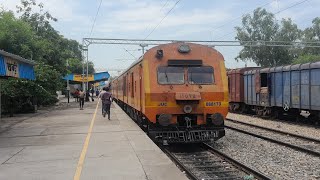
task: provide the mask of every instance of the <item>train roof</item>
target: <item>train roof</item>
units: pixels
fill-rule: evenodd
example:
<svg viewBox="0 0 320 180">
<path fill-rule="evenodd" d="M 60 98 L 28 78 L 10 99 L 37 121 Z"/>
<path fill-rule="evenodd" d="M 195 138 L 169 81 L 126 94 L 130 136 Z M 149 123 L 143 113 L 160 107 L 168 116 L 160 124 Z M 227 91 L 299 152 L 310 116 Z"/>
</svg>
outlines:
<svg viewBox="0 0 320 180">
<path fill-rule="evenodd" d="M 242 74 L 246 71 L 257 69 L 260 69 L 260 67 L 246 67 L 242 68 L 232 69 L 227 72 L 227 74 L 236 74 L 234 73 L 240 74 L 238 73 Z"/>
<path fill-rule="evenodd" d="M 182 42 L 178 41 L 180 42 L 174 42 L 166 44 L 162 44 L 157 46 L 152 47 L 151 49 L 155 48 L 159 48 L 159 47 L 171 44 L 182 44 L 180 43 L 186 44 L 190 44 L 207 47 L 212 49 L 218 52 L 219 53 L 220 53 L 219 51 L 213 48 L 206 45 L 193 43 L 186 42 L 180 41 Z M 127 73 L 127 71 L 133 67 L 141 62 L 142 62 L 142 61 L 144 57 L 144 55 L 142 55 L 139 59 L 135 60 L 132 64 L 121 73 L 118 77 L 120 77 L 126 73 Z M 115 81 L 117 79 L 116 77 Z"/>
<path fill-rule="evenodd" d="M 245 74 L 253 74 L 257 72 L 262 73 L 280 72 L 293 71 L 297 70 L 314 69 L 320 69 L 320 61 L 316 62 L 302 64 L 299 64 L 289 65 L 273 67 L 269 68 L 265 68 L 253 70 L 250 70 L 243 73 Z"/>
</svg>

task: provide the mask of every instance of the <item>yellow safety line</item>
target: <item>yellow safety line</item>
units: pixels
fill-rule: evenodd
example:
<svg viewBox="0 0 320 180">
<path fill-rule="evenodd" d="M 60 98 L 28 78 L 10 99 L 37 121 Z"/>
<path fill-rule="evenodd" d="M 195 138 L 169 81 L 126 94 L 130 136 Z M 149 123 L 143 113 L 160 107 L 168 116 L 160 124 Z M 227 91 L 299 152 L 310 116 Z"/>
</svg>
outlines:
<svg viewBox="0 0 320 180">
<path fill-rule="evenodd" d="M 91 136 L 92 131 L 95 119 L 97 113 L 98 107 L 100 100 L 101 99 L 99 99 L 93 116 L 91 122 L 90 127 L 89 127 L 87 135 L 83 148 L 78 162 L 76 171 L 74 176 L 74 180 L 80 180 L 80 178 L 84 162 L 85 157 L 87 152 L 88 147 Z"/>
</svg>

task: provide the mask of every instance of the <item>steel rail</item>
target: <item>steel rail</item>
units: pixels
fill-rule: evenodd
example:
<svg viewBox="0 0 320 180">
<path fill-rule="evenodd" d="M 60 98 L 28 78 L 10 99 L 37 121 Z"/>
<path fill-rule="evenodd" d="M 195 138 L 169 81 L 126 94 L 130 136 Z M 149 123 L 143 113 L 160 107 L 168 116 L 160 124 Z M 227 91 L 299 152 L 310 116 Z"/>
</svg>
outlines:
<svg viewBox="0 0 320 180">
<path fill-rule="evenodd" d="M 244 130 L 229 126 L 225 125 L 226 128 L 240 132 L 246 134 L 262 139 L 269 141 L 273 143 L 282 145 L 283 146 L 289 147 L 295 150 L 309 154 L 319 157 L 320 157 L 320 152 L 312 151 L 314 150 L 307 149 L 303 147 L 295 145 L 281 141 L 279 141 L 275 139 L 264 136 L 249 132 Z"/>
<path fill-rule="evenodd" d="M 185 165 L 184 167 L 183 163 L 178 160 L 168 149 L 161 147 L 160 147 L 169 157 L 172 160 L 182 169 L 183 169 L 186 174 L 193 180 L 200 180 L 196 175 L 191 172 L 191 170 L 189 170 Z"/>
<path fill-rule="evenodd" d="M 220 157 L 224 159 L 242 171 L 247 172 L 245 173 L 250 174 L 254 176 L 255 178 L 263 180 L 271 180 L 271 178 L 264 174 L 251 168 L 236 160 L 221 152 L 217 150 L 210 145 L 206 143 L 203 143 L 203 147 L 210 151 L 212 153 L 219 156 Z"/>
<path fill-rule="evenodd" d="M 264 180 L 270 180 L 271 178 L 266 175 L 247 166 L 242 163 L 241 163 L 221 152 L 213 148 L 213 147 L 206 143 L 202 143 L 199 147 L 217 157 L 220 159 L 222 159 L 234 167 L 237 171 L 242 172 L 249 175 L 253 175 L 255 179 Z M 192 172 L 189 168 L 184 165 L 184 162 L 182 162 L 168 149 L 162 146 L 159 147 L 168 155 L 170 159 L 174 161 L 191 179 L 196 180 L 204 179 L 200 177 L 199 177 Z M 227 177 L 229 178 L 231 178 L 232 177 Z M 206 167 L 206 165 L 203 166 Z M 227 178 L 226 177 L 222 177 L 225 178 Z"/>
<path fill-rule="evenodd" d="M 300 135 L 291 133 L 289 132 L 282 131 L 270 128 L 264 127 L 261 126 L 248 123 L 239 121 L 232 119 L 227 118 L 226 120 L 229 121 L 236 123 L 245 125 L 261 129 L 270 131 L 278 133 L 285 135 L 288 135 L 293 137 L 302 139 L 312 141 L 319 143 L 320 143 L 320 139 L 317 139 L 313 138 Z"/>
</svg>

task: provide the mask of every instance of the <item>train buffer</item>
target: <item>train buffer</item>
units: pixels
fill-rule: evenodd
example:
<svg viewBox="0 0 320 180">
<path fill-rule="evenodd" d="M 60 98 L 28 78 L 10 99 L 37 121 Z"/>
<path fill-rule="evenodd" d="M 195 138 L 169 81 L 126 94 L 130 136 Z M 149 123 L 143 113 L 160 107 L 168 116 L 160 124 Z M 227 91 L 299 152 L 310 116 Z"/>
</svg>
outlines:
<svg viewBox="0 0 320 180">
<path fill-rule="evenodd" d="M 137 180 L 144 179 L 173 179 L 178 180 L 187 178 L 175 165 L 147 136 L 115 103 L 111 108 L 111 121 L 101 115 L 101 102 L 97 107 L 97 100 L 85 104 L 84 110 L 79 110 L 76 106 L 63 109 L 64 110 L 55 110 L 18 120 L 0 133 L 0 179 L 22 179 L 26 180 L 37 179 L 112 179 L 112 180 L 123 179 Z M 0 123 L 5 123 L 6 119 Z"/>
</svg>

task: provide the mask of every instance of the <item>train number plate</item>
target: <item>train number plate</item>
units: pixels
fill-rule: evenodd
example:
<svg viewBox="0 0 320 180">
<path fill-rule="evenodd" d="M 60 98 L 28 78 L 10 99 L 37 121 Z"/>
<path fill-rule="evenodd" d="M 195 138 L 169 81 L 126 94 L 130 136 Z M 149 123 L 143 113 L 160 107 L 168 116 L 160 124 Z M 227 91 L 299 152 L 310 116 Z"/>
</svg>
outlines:
<svg viewBox="0 0 320 180">
<path fill-rule="evenodd" d="M 221 106 L 221 102 L 213 102 L 209 101 L 211 102 L 205 102 L 205 106 L 208 107 L 217 106 Z"/>
<path fill-rule="evenodd" d="M 175 95 L 176 100 L 201 100 L 201 97 L 200 92 L 177 92 Z"/>
</svg>

